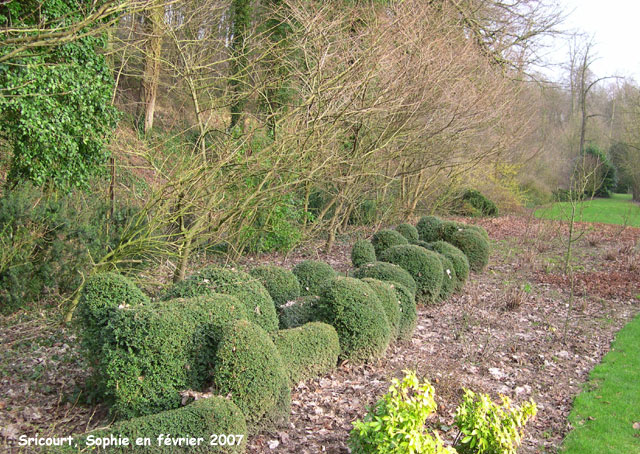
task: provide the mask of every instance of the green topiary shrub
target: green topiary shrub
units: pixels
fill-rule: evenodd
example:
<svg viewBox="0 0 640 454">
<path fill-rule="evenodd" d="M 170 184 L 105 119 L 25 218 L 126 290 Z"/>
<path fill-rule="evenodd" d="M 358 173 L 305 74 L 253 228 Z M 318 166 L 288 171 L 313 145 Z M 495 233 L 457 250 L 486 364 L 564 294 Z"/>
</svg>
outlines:
<svg viewBox="0 0 640 454">
<path fill-rule="evenodd" d="M 457 222 L 444 220 L 439 224 L 438 229 L 438 236 L 437 240 L 440 240 L 450 242 L 452 237 L 454 233 L 462 229 L 462 225 Z"/>
<path fill-rule="evenodd" d="M 451 243 L 462 251 L 468 258 L 470 269 L 474 271 L 482 271 L 488 263 L 490 248 L 488 241 L 475 231 L 468 229 L 463 229 L 463 230 L 456 232 L 451 239 Z"/>
<path fill-rule="evenodd" d="M 288 374 L 289 382 L 292 386 L 304 380 L 325 374 L 336 367 L 340 350 L 339 338 L 335 329 L 330 325 L 318 322 L 311 322 L 296 328 L 281 330 L 273 335 L 274 342 L 282 358 L 285 369 Z"/>
<path fill-rule="evenodd" d="M 105 388 L 104 397 L 112 403 L 111 411 L 117 416 L 127 418 L 151 414 L 179 407 L 181 400 L 179 392 L 185 389 L 200 389 L 209 382 L 216 349 L 223 331 L 230 322 L 248 317 L 245 308 L 235 297 L 228 295 L 212 294 L 206 296 L 166 301 L 129 307 L 125 306 L 114 311 L 109 317 L 107 327 L 102 330 L 102 347 L 99 354 L 101 367 L 97 371 Z"/>
<path fill-rule="evenodd" d="M 472 207 L 479 212 L 481 216 L 498 216 L 498 209 L 494 202 L 489 199 L 477 190 L 473 189 L 466 189 L 460 198 L 460 202 L 466 202 Z"/>
<path fill-rule="evenodd" d="M 459 249 L 451 244 L 444 241 L 438 241 L 429 244 L 429 249 L 433 250 L 447 257 L 452 263 L 455 270 L 457 281 L 456 289 L 460 289 L 468 277 L 469 273 L 469 263 L 465 254 Z"/>
<path fill-rule="evenodd" d="M 396 231 L 406 238 L 409 243 L 412 244 L 419 240 L 419 235 L 417 229 L 412 225 L 407 223 L 403 223 L 396 226 Z"/>
<path fill-rule="evenodd" d="M 339 277 L 330 282 L 323 291 L 319 303 L 319 313 L 322 320 L 334 327 L 339 337 L 341 352 L 340 358 L 355 363 L 362 363 L 368 360 L 381 357 L 385 352 L 389 345 L 391 337 L 391 330 L 383 308 L 375 293 L 369 285 L 357 279 L 346 277 Z"/>
<path fill-rule="evenodd" d="M 170 286 L 162 299 L 185 298 L 216 293 L 221 293 L 235 296 L 244 305 L 250 321 L 270 332 L 276 331 L 278 327 L 278 320 L 274 302 L 265 287 L 255 278 L 244 272 L 238 270 L 216 266 L 209 266 L 184 280 Z"/>
<path fill-rule="evenodd" d="M 96 431 L 74 439 L 79 444 L 77 448 L 71 447 L 60 449 L 53 449 L 48 452 L 68 453 L 79 452 L 93 440 L 108 438 L 112 435 L 117 438 L 128 438 L 131 446 L 113 445 L 107 447 L 108 452 L 113 454 L 174 453 L 241 454 L 245 452 L 248 433 L 244 416 L 238 407 L 231 401 L 219 396 L 208 398 L 200 399 L 186 406 L 116 423 L 107 429 Z M 202 441 L 191 446 L 164 443 L 167 436 L 173 439 L 184 438 L 202 439 Z M 135 446 L 137 438 L 149 438 L 151 446 Z"/>
<path fill-rule="evenodd" d="M 105 335 L 103 331 L 109 322 L 111 314 L 121 307 L 133 307 L 144 304 L 148 304 L 150 300 L 131 280 L 119 274 L 108 272 L 94 275 L 88 278 L 82 290 L 76 310 L 75 317 L 81 329 L 80 334 L 81 342 L 87 353 L 86 357 L 94 367 L 98 366 L 103 343 Z"/>
<path fill-rule="evenodd" d="M 357 279 L 370 278 L 377 279 L 383 281 L 400 283 L 404 286 L 415 296 L 417 288 L 416 283 L 412 276 L 400 266 L 385 262 L 372 262 L 374 263 L 369 263 L 355 270 L 354 275 Z"/>
<path fill-rule="evenodd" d="M 416 301 L 430 302 L 434 302 L 439 294 L 442 283 L 443 274 L 442 265 L 436 253 L 414 245 L 402 245 L 389 248 L 380 257 L 382 261 L 386 261 L 400 266 L 408 272 L 414 278 L 417 287 L 416 296 Z"/>
<path fill-rule="evenodd" d="M 401 311 L 400 302 L 396 292 L 395 292 L 392 284 L 372 278 L 365 278 L 361 280 L 367 283 L 375 293 L 381 303 L 390 326 L 391 330 L 391 341 L 396 340 L 398 336 Z"/>
<path fill-rule="evenodd" d="M 290 271 L 281 267 L 270 265 L 262 265 L 250 270 L 248 273 L 262 283 L 272 298 L 274 303 L 277 308 L 288 301 L 292 301 L 300 296 L 301 288 L 296 276 Z"/>
<path fill-rule="evenodd" d="M 403 285 L 398 283 L 393 282 L 391 284 L 399 300 L 400 306 L 400 316 L 398 328 L 398 340 L 403 341 L 410 340 L 417 324 L 417 309 L 414 295 Z"/>
<path fill-rule="evenodd" d="M 352 248 L 351 255 L 351 260 L 354 267 L 359 267 L 365 264 L 375 262 L 376 258 L 375 250 L 371 242 L 367 240 L 361 239 L 355 242 Z"/>
<path fill-rule="evenodd" d="M 385 229 L 375 233 L 372 238 L 372 244 L 373 244 L 376 256 L 379 258 L 382 253 L 387 249 L 393 246 L 399 245 L 403 245 L 408 244 L 407 239 L 398 232 L 394 230 Z"/>
<path fill-rule="evenodd" d="M 489 241 L 489 237 L 487 232 L 482 226 L 476 225 L 465 224 L 461 224 L 461 228 L 475 231 L 488 241 Z"/>
<path fill-rule="evenodd" d="M 442 263 L 443 271 L 443 278 L 441 287 L 439 295 L 439 299 L 446 300 L 453 292 L 458 286 L 458 282 L 457 277 L 455 273 L 455 268 L 451 260 L 442 254 L 438 253 L 438 257 Z"/>
<path fill-rule="evenodd" d="M 301 285 L 301 296 L 314 295 L 319 295 L 326 283 L 335 278 L 337 274 L 330 265 L 324 262 L 310 260 L 306 260 L 297 264 L 292 270 Z"/>
<path fill-rule="evenodd" d="M 245 415 L 250 433 L 256 433 L 263 429 L 273 429 L 288 419 L 290 408 L 290 392 L 287 375 L 280 355 L 269 335 L 261 327 L 245 320 L 237 320 L 225 328 L 215 356 L 215 364 L 213 372 L 213 383 L 217 392 L 222 395 L 230 395 L 232 400 Z"/>
<path fill-rule="evenodd" d="M 426 242 L 431 242 L 439 240 L 438 232 L 438 228 L 441 222 L 441 219 L 435 216 L 423 216 L 418 222 L 416 226 L 419 235 L 419 239 Z"/>
<path fill-rule="evenodd" d="M 313 295 L 307 295 L 309 296 L 300 297 L 293 301 L 290 301 L 278 308 L 279 325 L 280 329 L 286 329 L 295 328 L 316 320 L 318 316 L 317 302 L 319 301 L 319 296 Z"/>
</svg>

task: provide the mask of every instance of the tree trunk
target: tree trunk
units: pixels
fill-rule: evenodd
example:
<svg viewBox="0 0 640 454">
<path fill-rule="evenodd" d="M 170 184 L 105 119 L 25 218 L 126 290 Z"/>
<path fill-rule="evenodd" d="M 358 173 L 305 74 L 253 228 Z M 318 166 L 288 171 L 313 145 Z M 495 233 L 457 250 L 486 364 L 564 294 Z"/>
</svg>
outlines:
<svg viewBox="0 0 640 454">
<path fill-rule="evenodd" d="M 151 9 L 146 12 L 145 20 L 148 36 L 145 52 L 145 66 L 142 83 L 144 102 L 145 115 L 144 124 L 144 133 L 149 134 L 153 127 L 157 96 L 160 77 L 161 63 L 162 39 L 162 28 L 164 17 L 164 6 L 161 1 L 157 1 Z"/>
</svg>

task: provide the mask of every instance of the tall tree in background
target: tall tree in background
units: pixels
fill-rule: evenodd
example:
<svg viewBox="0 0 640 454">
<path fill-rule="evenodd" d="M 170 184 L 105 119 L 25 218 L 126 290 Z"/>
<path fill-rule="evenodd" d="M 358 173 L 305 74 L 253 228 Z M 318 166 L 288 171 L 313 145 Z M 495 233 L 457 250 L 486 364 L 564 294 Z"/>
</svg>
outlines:
<svg viewBox="0 0 640 454">
<path fill-rule="evenodd" d="M 144 133 L 149 134 L 153 127 L 155 111 L 161 72 L 161 64 L 163 36 L 164 12 L 164 0 L 156 0 L 147 11 L 144 12 L 145 30 L 147 36 L 147 40 L 145 48 L 145 64 L 142 81 L 144 108 Z"/>
</svg>

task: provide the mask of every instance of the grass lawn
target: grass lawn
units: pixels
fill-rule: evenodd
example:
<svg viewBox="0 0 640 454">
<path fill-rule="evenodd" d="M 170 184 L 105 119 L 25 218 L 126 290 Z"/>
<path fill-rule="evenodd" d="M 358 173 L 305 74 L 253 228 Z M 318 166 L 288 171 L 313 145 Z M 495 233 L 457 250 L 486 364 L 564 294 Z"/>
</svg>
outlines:
<svg viewBox="0 0 640 454">
<path fill-rule="evenodd" d="M 640 453 L 640 429 L 634 429 L 633 425 L 640 426 L 640 316 L 637 316 L 618 333 L 611 350 L 591 373 L 590 380 L 585 389 L 575 400 L 569 419 L 574 428 L 565 439 L 561 452 L 565 454 L 599 454 L 616 453 L 625 454 Z"/>
<path fill-rule="evenodd" d="M 640 205 L 633 203 L 631 195 L 627 194 L 615 194 L 609 199 L 595 199 L 583 202 L 579 206 L 576 216 L 576 221 L 589 222 L 593 222 L 640 227 Z M 539 218 L 563 220 L 568 220 L 571 212 L 571 202 L 556 202 L 554 204 L 540 208 L 535 212 L 535 216 Z"/>
</svg>

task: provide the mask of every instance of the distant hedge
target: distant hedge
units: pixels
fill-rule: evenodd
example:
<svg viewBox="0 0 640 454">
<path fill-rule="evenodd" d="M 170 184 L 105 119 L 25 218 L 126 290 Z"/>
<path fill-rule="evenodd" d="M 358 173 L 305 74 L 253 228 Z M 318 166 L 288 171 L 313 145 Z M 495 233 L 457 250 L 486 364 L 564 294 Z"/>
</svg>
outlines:
<svg viewBox="0 0 640 454">
<path fill-rule="evenodd" d="M 276 308 L 282 305 L 299 297 L 301 292 L 301 288 L 297 278 L 292 272 L 284 268 L 272 265 L 261 265 L 250 270 L 248 273 L 262 283 L 272 298 Z"/>
<path fill-rule="evenodd" d="M 376 256 L 379 260 L 380 255 L 387 249 L 393 246 L 399 245 L 408 244 L 408 240 L 402 235 L 397 231 L 388 229 L 384 229 L 379 231 L 374 234 L 371 241 L 373 245 L 375 250 Z"/>
<path fill-rule="evenodd" d="M 304 380 L 325 374 L 336 367 L 340 351 L 339 339 L 336 330 L 330 325 L 318 322 L 311 322 L 296 328 L 281 330 L 273 335 L 274 342 L 282 358 L 285 369 L 288 375 L 290 385 L 294 385 Z"/>
<path fill-rule="evenodd" d="M 346 277 L 339 277 L 330 282 L 323 290 L 319 303 L 319 313 L 323 321 L 333 326 L 338 334 L 341 351 L 340 359 L 347 360 L 353 363 L 362 363 L 368 360 L 383 356 L 391 340 L 391 330 L 383 308 L 375 293 L 369 285 L 357 279 Z"/>
<path fill-rule="evenodd" d="M 397 265 L 386 262 L 375 262 L 366 264 L 354 271 L 354 277 L 361 279 L 366 278 L 371 278 L 389 282 L 397 282 L 403 285 L 415 296 L 417 288 L 416 282 L 409 272 Z"/>
<path fill-rule="evenodd" d="M 460 198 L 461 202 L 467 202 L 470 206 L 474 208 L 480 216 L 498 216 L 498 209 L 495 203 L 489 199 L 479 191 L 474 189 L 466 189 Z"/>
<path fill-rule="evenodd" d="M 260 327 L 246 320 L 238 320 L 225 327 L 215 355 L 213 374 L 213 386 L 220 395 L 230 395 L 231 400 L 239 407 L 245 416 L 250 433 L 256 433 L 264 429 L 272 429 L 279 426 L 288 419 L 290 410 L 290 392 L 288 384 L 288 376 L 280 355 L 270 336 Z"/>
<path fill-rule="evenodd" d="M 245 307 L 249 320 L 257 324 L 264 329 L 270 332 L 276 331 L 278 327 L 278 320 L 274 302 L 266 289 L 257 279 L 246 273 L 235 269 L 209 266 L 190 276 L 186 279 L 170 286 L 166 291 L 162 299 L 186 298 L 217 293 L 228 294 L 236 297 Z"/>
<path fill-rule="evenodd" d="M 490 248 L 488 241 L 479 233 L 470 229 L 463 229 L 463 230 L 456 232 L 451 239 L 451 243 L 462 251 L 468 258 L 470 269 L 474 271 L 482 271 L 488 263 L 489 258 Z"/>
<path fill-rule="evenodd" d="M 423 216 L 418 222 L 416 226 L 419 236 L 419 240 L 427 242 L 431 242 L 439 240 L 439 235 L 438 230 L 442 220 L 435 216 Z"/>
<path fill-rule="evenodd" d="M 380 260 L 395 264 L 403 268 L 414 278 L 417 287 L 416 298 L 419 302 L 434 302 L 438 297 L 442 283 L 443 274 L 442 265 L 436 253 L 415 245 L 402 245 L 389 248 L 380 256 Z"/>
<path fill-rule="evenodd" d="M 373 245 L 370 241 L 362 239 L 358 239 L 352 247 L 351 256 L 351 260 L 354 267 L 359 267 L 365 264 L 375 262 L 376 258 L 375 250 Z"/>
<path fill-rule="evenodd" d="M 326 283 L 333 279 L 337 274 L 330 265 L 324 262 L 311 260 L 306 260 L 297 264 L 292 270 L 301 285 L 301 296 L 312 295 L 319 295 Z"/>
<path fill-rule="evenodd" d="M 410 244 L 412 244 L 419 240 L 419 235 L 417 229 L 413 225 L 406 223 L 401 223 L 395 228 L 401 235 L 405 237 Z"/>
<path fill-rule="evenodd" d="M 97 371 L 104 386 L 104 397 L 111 405 L 111 410 L 119 419 L 147 415 L 179 407 L 181 402 L 180 391 L 187 389 L 200 389 L 209 382 L 217 347 L 228 324 L 239 319 L 245 319 L 248 315 L 243 305 L 235 297 L 228 295 L 213 294 L 205 296 L 165 301 L 119 309 L 109 316 L 108 329 L 104 331 L 103 345 L 99 355 L 101 368 Z"/>
</svg>

